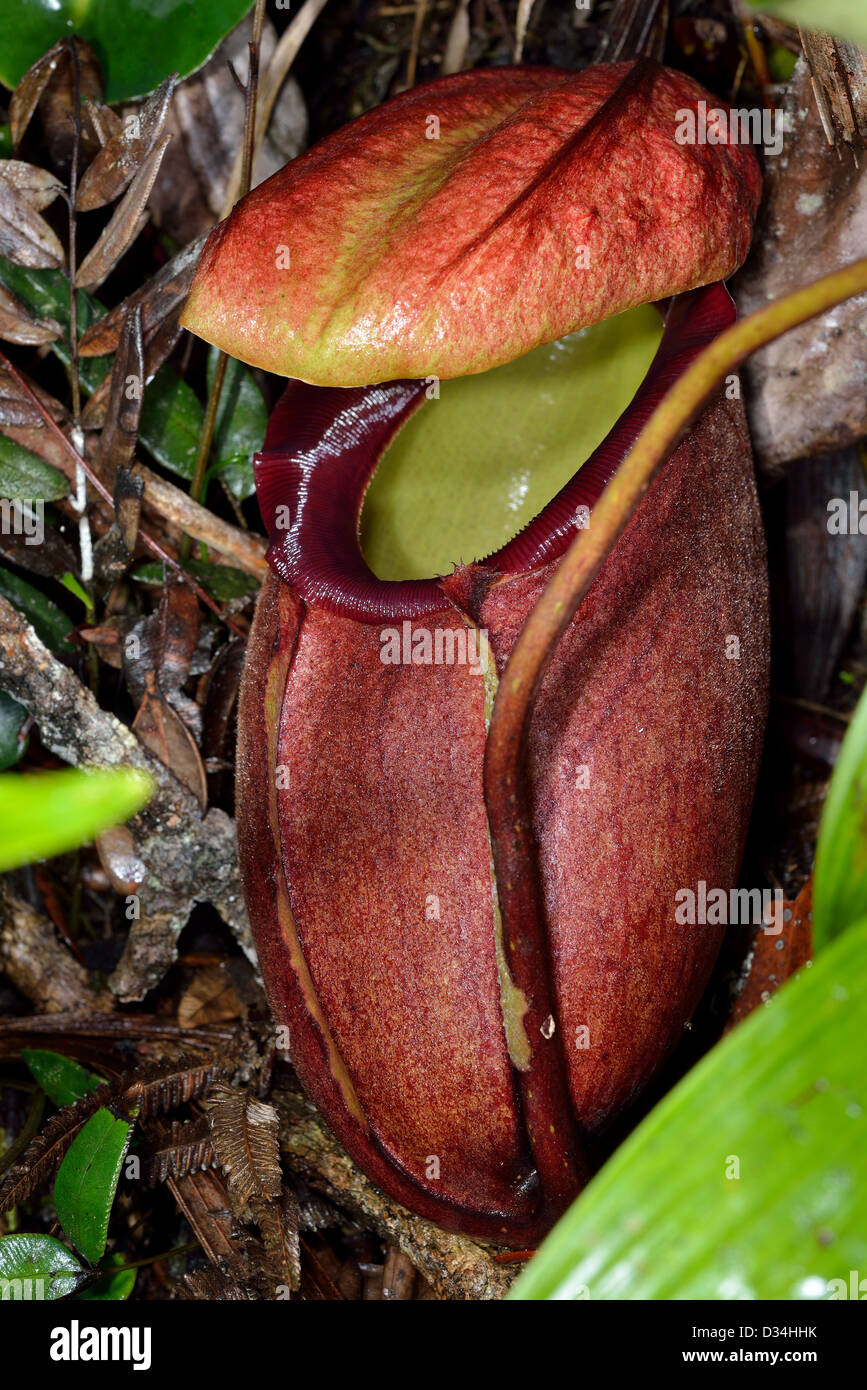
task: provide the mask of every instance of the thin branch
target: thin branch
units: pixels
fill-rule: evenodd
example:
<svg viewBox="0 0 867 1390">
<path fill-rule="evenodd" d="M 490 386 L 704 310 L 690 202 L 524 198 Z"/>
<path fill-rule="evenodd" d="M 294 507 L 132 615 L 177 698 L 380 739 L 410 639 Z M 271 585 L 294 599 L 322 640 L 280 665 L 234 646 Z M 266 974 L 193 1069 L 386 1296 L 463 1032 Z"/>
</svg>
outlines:
<svg viewBox="0 0 867 1390">
<path fill-rule="evenodd" d="M 242 168 L 239 194 L 242 198 L 250 189 L 255 148 L 257 101 L 259 74 L 259 57 L 265 12 L 265 0 L 256 0 L 249 51 L 248 77 L 245 92 L 245 107 Z M 217 416 L 228 364 L 227 354 L 220 349 L 218 353 L 216 369 L 209 393 L 203 427 L 195 460 L 189 495 L 196 501 L 201 501 L 215 430 Z M 180 554 L 185 558 L 190 543 L 185 535 Z"/>
</svg>

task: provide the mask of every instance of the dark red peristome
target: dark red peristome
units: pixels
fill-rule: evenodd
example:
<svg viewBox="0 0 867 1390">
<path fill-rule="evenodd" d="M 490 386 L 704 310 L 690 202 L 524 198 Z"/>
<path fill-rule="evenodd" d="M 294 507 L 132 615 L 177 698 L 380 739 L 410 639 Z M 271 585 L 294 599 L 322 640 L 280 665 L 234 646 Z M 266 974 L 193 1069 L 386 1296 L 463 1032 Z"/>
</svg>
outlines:
<svg viewBox="0 0 867 1390">
<path fill-rule="evenodd" d="M 267 558 L 274 572 L 310 604 L 366 622 L 391 622 L 420 617 L 443 609 L 444 595 L 441 579 L 386 581 L 374 577 L 360 551 L 359 524 L 364 494 L 379 461 L 395 434 L 425 399 L 425 381 L 395 381 L 372 387 L 321 388 L 290 380 L 270 419 L 263 451 L 254 460 L 258 502 L 271 542 Z M 593 507 L 661 398 L 695 356 L 735 319 L 734 303 L 722 283 L 674 299 L 666 311 L 664 335 L 648 372 L 631 404 L 582 467 L 543 511 L 486 564 L 503 573 L 519 573 L 559 558 L 575 534 L 580 506 Z"/>
<path fill-rule="evenodd" d="M 729 296 L 718 286 L 673 302 L 663 342 L 639 396 L 589 462 L 525 531 L 490 560 L 441 579 L 398 586 L 374 579 L 361 556 L 356 532 L 364 488 L 389 438 L 424 396 L 417 382 L 346 391 L 290 384 L 273 418 L 256 476 L 274 572 L 264 587 L 250 639 L 239 723 L 238 828 L 245 890 L 272 1010 L 289 1029 L 292 1056 L 302 1081 L 342 1143 L 373 1180 L 407 1206 L 450 1228 L 520 1246 L 538 1240 L 558 1210 L 538 1181 L 515 1080 L 539 1043 L 505 1036 L 482 767 L 485 747 L 485 681 L 465 664 L 384 664 L 382 626 L 422 626 L 458 637 L 470 626 L 486 628 L 500 674 L 518 632 L 570 537 L 577 505 L 595 501 L 655 401 L 697 350 L 731 319 Z M 674 894 L 699 882 L 728 889 L 736 883 L 758 762 L 767 696 L 768 632 L 763 540 L 742 406 L 721 396 L 706 410 L 655 481 L 567 630 L 540 690 L 531 731 L 528 766 L 557 1014 L 549 1020 L 563 1052 L 569 1106 L 581 1131 L 597 1133 L 638 1093 L 676 1042 L 709 977 L 723 929 L 677 925 Z"/>
</svg>

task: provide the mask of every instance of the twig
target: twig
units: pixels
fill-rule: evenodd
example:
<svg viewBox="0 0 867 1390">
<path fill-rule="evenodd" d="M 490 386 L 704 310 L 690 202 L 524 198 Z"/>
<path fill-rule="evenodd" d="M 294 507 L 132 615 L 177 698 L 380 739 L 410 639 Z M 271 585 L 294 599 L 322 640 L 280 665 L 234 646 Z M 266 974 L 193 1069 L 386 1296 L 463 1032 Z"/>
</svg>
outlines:
<svg viewBox="0 0 867 1390">
<path fill-rule="evenodd" d="M 295 1092 L 276 1092 L 270 1097 L 280 1116 L 280 1145 L 291 1166 L 334 1203 L 355 1212 L 385 1240 L 398 1246 L 443 1298 L 462 1300 L 502 1299 L 517 1271 L 502 1268 L 487 1248 L 463 1236 L 451 1234 L 388 1199 L 360 1172 L 323 1124 L 311 1102 Z"/>
<path fill-rule="evenodd" d="M 427 4 L 427 0 L 416 0 L 415 13 L 406 73 L 406 86 L 409 90 L 415 85 L 419 48 Z"/>
<path fill-rule="evenodd" d="M 249 51 L 248 77 L 246 82 L 242 166 L 239 192 L 242 197 L 249 191 L 254 157 L 260 46 L 265 12 L 265 0 L 256 0 Z M 218 411 L 228 364 L 228 356 L 221 348 L 218 352 L 216 368 L 209 393 L 203 427 L 196 455 L 189 494 L 196 501 L 201 501 L 215 430 Z M 189 549 L 189 538 L 185 534 L 181 547 L 181 557 L 185 559 Z"/>
<path fill-rule="evenodd" d="M 485 753 L 484 786 L 508 960 L 516 984 L 528 994 L 532 1009 L 539 1010 L 546 991 L 547 939 L 542 901 L 536 878 L 532 818 L 526 767 L 527 742 L 536 696 L 558 642 L 659 469 L 721 378 L 736 369 L 750 353 L 792 328 L 867 289 L 867 257 L 776 302 L 729 328 L 698 356 L 658 406 L 594 508 L 591 525 L 577 534 L 521 629 L 499 683 Z M 546 1153 L 548 1136 L 536 1111 L 539 1096 L 547 1091 L 547 1107 L 557 1102 L 561 1082 L 558 1053 L 536 1045 L 529 1070 L 519 1078 L 530 1134 L 543 1186 L 556 1171 L 556 1150 Z M 568 1137 L 567 1121 L 563 1120 L 563 1135 Z"/>
<path fill-rule="evenodd" d="M 272 56 L 258 93 L 253 148 L 253 165 L 266 133 L 274 104 L 296 55 L 328 0 L 306 0 L 300 10 L 281 37 Z M 243 149 L 238 152 L 229 182 L 223 209 L 223 217 L 228 216 L 239 196 L 242 185 L 244 153 Z"/>
</svg>

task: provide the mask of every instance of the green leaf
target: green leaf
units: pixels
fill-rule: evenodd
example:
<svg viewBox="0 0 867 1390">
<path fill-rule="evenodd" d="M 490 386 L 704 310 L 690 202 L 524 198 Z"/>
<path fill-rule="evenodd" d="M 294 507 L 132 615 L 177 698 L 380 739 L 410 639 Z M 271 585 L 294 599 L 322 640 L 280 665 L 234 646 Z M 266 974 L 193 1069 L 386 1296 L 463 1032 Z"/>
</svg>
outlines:
<svg viewBox="0 0 867 1390">
<path fill-rule="evenodd" d="M 52 1051 L 37 1049 L 23 1049 L 21 1055 L 34 1077 L 53 1103 L 59 1107 L 69 1105 L 104 1084 L 103 1078 L 85 1068 L 78 1063 Z"/>
<path fill-rule="evenodd" d="M 60 576 L 59 582 L 84 605 L 89 621 L 92 621 L 95 615 L 95 604 L 74 573 L 68 571 Z"/>
<path fill-rule="evenodd" d="M 104 1107 L 91 1116 L 73 1142 L 60 1165 L 55 1182 L 54 1197 L 57 1216 L 66 1235 L 91 1264 L 97 1264 L 105 1250 L 109 1219 L 122 1166 L 133 1128 L 133 1123 L 116 1117 Z"/>
<path fill-rule="evenodd" d="M 177 70 L 183 78 L 203 64 L 226 34 L 239 22 L 250 7 L 250 0 L 208 0 L 204 4 L 185 0 L 89 0 L 0 0 L 0 31 L 4 36 L 0 55 L 0 81 L 12 88 L 37 58 L 63 36 L 75 32 L 95 49 L 104 75 L 106 101 L 114 103 L 148 93 L 165 77 Z"/>
<path fill-rule="evenodd" d="M 813 922 L 815 947 L 819 949 L 854 922 L 867 914 L 867 693 L 861 698 L 843 742 L 824 805 L 816 851 L 813 893 Z"/>
<path fill-rule="evenodd" d="M 3 690 L 0 690 L 0 771 L 5 770 L 17 763 L 26 748 L 27 740 L 21 740 L 21 731 L 27 716 L 27 710 Z"/>
<path fill-rule="evenodd" d="M 864 1062 L 864 1020 L 867 1003 L 867 919 L 852 927 L 707 1055 L 626 1140 L 546 1240 L 509 1295 L 516 1300 L 618 1299 L 799 1300 L 838 1296 L 852 1269 L 867 1270 L 867 1073 Z"/>
<path fill-rule="evenodd" d="M 76 1296 L 76 1301 L 125 1301 L 132 1295 L 138 1271 L 134 1269 L 124 1269 L 112 1273 L 112 1265 L 123 1265 L 127 1262 L 122 1254 L 114 1253 L 106 1262 L 106 1276 L 94 1284 L 84 1288 Z"/>
<path fill-rule="evenodd" d="M 58 1299 L 72 1294 L 86 1276 L 78 1260 L 59 1240 L 47 1235 L 14 1234 L 0 1238 L 0 1301 L 45 1301 Z"/>
<path fill-rule="evenodd" d="M 237 568 L 192 559 L 185 562 L 184 568 L 199 582 L 216 601 L 225 603 L 257 591 L 258 583 L 252 576 Z M 133 578 L 141 583 L 160 586 L 165 582 L 163 567 L 159 562 L 145 562 L 134 571 Z"/>
<path fill-rule="evenodd" d="M 483 558 L 506 543 L 547 504 L 597 446 L 632 399 L 656 351 L 662 332 L 660 315 L 647 304 L 542 347 L 491 371 L 439 382 L 440 397 L 431 397 L 403 426 L 385 452 L 365 496 L 360 521 L 360 539 L 366 560 L 377 576 L 388 581 L 449 573 L 455 563 Z"/>
<path fill-rule="evenodd" d="M 33 501 L 52 501 L 66 496 L 69 491 L 69 485 L 64 475 L 27 449 L 0 433 L 0 497 Z"/>
<path fill-rule="evenodd" d="M 145 389 L 139 432 L 140 441 L 162 465 L 185 479 L 192 479 L 197 450 L 202 431 L 204 414 L 202 406 L 192 389 L 172 370 L 162 367 Z"/>
<path fill-rule="evenodd" d="M 67 635 L 74 626 L 73 621 L 51 600 L 27 582 L 0 566 L 0 594 L 25 616 L 43 643 L 57 655 L 75 651 L 75 645 L 67 639 Z"/>
<path fill-rule="evenodd" d="M 91 840 L 102 831 L 126 820 L 145 804 L 153 793 L 153 782 L 147 773 L 129 766 L 109 769 L 72 769 L 36 774 L 8 773 L 0 778 L 0 872 L 28 863 L 65 852 Z"/>
<path fill-rule="evenodd" d="M 864 0 L 749 0 L 755 10 L 776 16 L 805 28 L 829 32 L 837 36 L 851 41 L 862 47 L 867 47 L 867 10 L 864 5 Z"/>
<path fill-rule="evenodd" d="M 255 490 L 252 462 L 252 455 L 262 448 L 268 417 L 267 407 L 261 391 L 249 368 L 235 358 L 229 358 L 218 409 L 214 435 L 215 462 L 212 470 L 221 476 L 234 495 L 242 499 L 252 495 Z M 208 353 L 207 382 L 210 391 L 220 351 L 212 347 Z"/>
<path fill-rule="evenodd" d="M 34 316 L 53 318 L 69 333 L 69 289 L 63 274 L 58 271 L 21 267 L 0 255 L 0 281 L 21 300 Z M 84 390 L 91 393 L 100 383 L 110 368 L 110 357 L 81 358 L 79 364 L 79 377 Z M 80 335 L 106 312 L 102 305 L 85 291 L 77 291 L 78 330 Z M 68 342 L 58 338 L 50 345 L 52 351 L 65 366 L 71 361 Z"/>
</svg>

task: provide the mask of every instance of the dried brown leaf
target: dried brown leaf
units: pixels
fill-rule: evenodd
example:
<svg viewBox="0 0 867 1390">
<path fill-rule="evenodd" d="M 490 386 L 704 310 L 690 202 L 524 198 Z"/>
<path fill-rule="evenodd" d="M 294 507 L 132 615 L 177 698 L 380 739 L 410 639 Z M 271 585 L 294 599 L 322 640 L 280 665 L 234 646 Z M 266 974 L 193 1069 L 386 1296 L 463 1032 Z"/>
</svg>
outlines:
<svg viewBox="0 0 867 1390">
<path fill-rule="evenodd" d="M 79 349 L 81 356 L 101 356 L 117 350 L 126 316 L 131 308 L 140 306 L 143 338 L 147 344 L 152 339 L 156 331 L 169 316 L 177 317 L 185 303 L 206 236 L 202 235 L 177 254 L 137 291 L 93 324 L 82 337 Z"/>
<path fill-rule="evenodd" d="M 120 1078 L 118 1082 L 125 1106 L 137 1106 L 139 1120 L 145 1121 L 202 1096 L 213 1083 L 226 1074 L 225 1061 L 212 1058 L 201 1063 L 181 1059 L 142 1068 L 135 1079 Z"/>
<path fill-rule="evenodd" d="M 24 428 L 31 428 L 37 431 L 45 429 L 43 418 L 36 406 L 4 367 L 0 363 L 0 428 L 5 430 L 9 427 Z M 62 424 L 66 423 L 68 416 L 64 408 L 57 400 L 46 393 L 21 373 L 28 385 L 45 407 L 53 419 Z"/>
<path fill-rule="evenodd" d="M 147 868 L 138 851 L 134 837 L 128 827 L 121 825 L 109 829 L 97 837 L 95 843 L 99 859 L 116 892 L 126 895 L 136 893 L 146 878 Z"/>
<path fill-rule="evenodd" d="M 255 1296 L 239 1282 L 216 1268 L 210 1267 L 185 1274 L 177 1292 L 179 1298 L 188 1301 L 250 1301 Z"/>
<path fill-rule="evenodd" d="M 6 159 L 0 161 L 0 181 L 11 185 L 16 191 L 24 196 L 35 211 L 39 212 L 52 203 L 58 195 L 64 191 L 63 185 L 52 172 L 21 160 Z"/>
<path fill-rule="evenodd" d="M 33 207 L 24 194 L 20 192 L 7 180 L 0 180 L 0 252 L 16 264 L 33 269 L 60 268 L 66 263 L 63 247 L 53 230 Z"/>
<path fill-rule="evenodd" d="M 221 965 L 217 964 L 198 971 L 189 987 L 185 991 L 178 1006 L 177 1017 L 179 1025 L 186 1030 L 205 1024 L 221 1022 L 237 1018 L 241 1015 L 241 1005 L 233 983 Z"/>
<path fill-rule="evenodd" d="M 176 316 L 156 329 L 150 341 L 144 344 L 144 382 L 145 386 L 151 381 L 158 368 L 169 356 L 179 340 L 182 331 Z M 109 415 L 109 404 L 112 382 L 110 373 L 102 381 L 89 398 L 82 414 L 82 425 L 85 430 L 103 430 Z"/>
<path fill-rule="evenodd" d="M 279 1159 L 278 1136 L 278 1116 L 275 1109 L 247 1093 L 218 1083 L 209 1092 L 204 1102 L 209 1112 L 216 1156 L 225 1175 L 232 1198 L 238 1207 L 246 1206 L 253 1198 L 260 1200 L 278 1197 L 282 1190 L 282 1176 Z"/>
<path fill-rule="evenodd" d="M 253 1214 L 261 1232 L 266 1256 L 258 1281 L 263 1290 L 270 1298 L 285 1298 L 287 1289 L 296 1292 L 300 1285 L 301 1261 L 299 1231 L 299 1208 L 294 1193 L 285 1190 L 279 1201 L 253 1202 Z"/>
<path fill-rule="evenodd" d="M 19 81 L 12 96 L 9 107 L 9 120 L 13 146 L 18 145 L 42 96 L 49 81 L 61 62 L 67 59 L 66 39 L 61 39 L 32 65 Z"/>
<path fill-rule="evenodd" d="M 131 727 L 146 748 L 164 763 L 181 783 L 195 795 L 204 809 L 207 801 L 206 773 L 194 738 L 176 711 L 163 696 L 157 687 L 155 674 L 151 672 L 147 678 L 145 693 Z"/>
<path fill-rule="evenodd" d="M 76 284 L 78 288 L 94 289 L 99 286 L 135 239 L 147 220 L 145 208 L 170 137 L 166 135 L 161 139 L 132 180 L 127 191 L 97 242 L 78 269 Z"/>
<path fill-rule="evenodd" d="M 170 1125 L 157 1125 L 155 1135 L 142 1147 L 142 1177 L 147 1186 L 151 1186 L 209 1168 L 216 1162 L 207 1116 L 201 1115 L 185 1122 L 173 1120 Z"/>
<path fill-rule="evenodd" d="M 140 703 L 146 691 L 149 673 L 155 672 L 159 691 L 175 709 L 197 741 L 200 730 L 200 713 L 198 705 L 183 693 L 183 687 L 189 676 L 192 660 L 199 641 L 200 612 L 196 598 L 188 586 L 178 583 L 163 584 L 159 607 L 156 612 L 138 622 L 130 632 L 138 641 L 127 643 L 124 654 L 126 679 L 133 700 Z"/>
<path fill-rule="evenodd" d="M 33 346 L 53 341 L 61 335 L 62 328 L 55 320 L 34 318 L 12 292 L 0 283 L 0 339 L 26 346 Z"/>
<path fill-rule="evenodd" d="M 82 178 L 76 201 L 78 211 L 87 211 L 101 207 L 111 202 L 125 190 L 152 150 L 164 126 L 178 74 L 174 74 L 164 80 L 149 97 L 138 112 L 127 117 L 121 125 L 120 130 L 107 141 Z"/>
<path fill-rule="evenodd" d="M 40 114 L 51 162 L 66 178 L 70 175 L 76 139 L 76 117 L 83 103 L 102 100 L 102 79 L 98 60 L 89 45 L 76 36 L 69 36 L 64 43 L 65 53 L 48 79 L 40 106 Z M 97 152 L 98 145 L 89 123 L 78 121 L 78 170 Z"/>
<path fill-rule="evenodd" d="M 127 315 L 112 368 L 106 423 L 101 435 L 95 462 L 95 470 L 108 486 L 112 486 L 118 470 L 128 468 L 134 458 L 144 391 L 144 352 L 142 343 L 140 310 L 135 308 Z"/>
<path fill-rule="evenodd" d="M 90 128 L 100 147 L 105 146 L 112 137 L 122 130 L 123 126 L 121 118 L 109 107 L 98 101 L 89 100 L 84 103 L 82 113 L 84 121 Z"/>
</svg>

